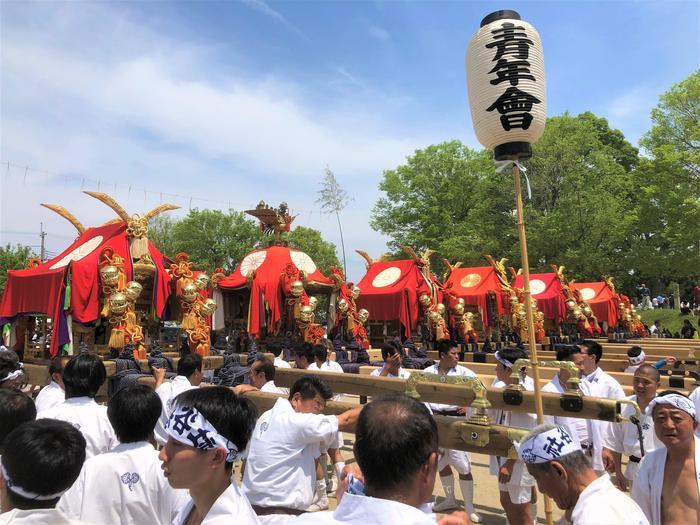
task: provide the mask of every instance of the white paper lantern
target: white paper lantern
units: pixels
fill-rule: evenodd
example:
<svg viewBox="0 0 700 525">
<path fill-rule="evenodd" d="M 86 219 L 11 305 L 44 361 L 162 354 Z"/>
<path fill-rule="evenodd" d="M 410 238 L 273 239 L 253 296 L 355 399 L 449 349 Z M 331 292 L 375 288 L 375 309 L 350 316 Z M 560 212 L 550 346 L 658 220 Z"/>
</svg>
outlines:
<svg viewBox="0 0 700 525">
<path fill-rule="evenodd" d="M 522 20 L 517 12 L 509 10 L 493 12 L 483 19 L 479 31 L 473 36 L 467 49 L 466 62 L 467 81 L 472 120 L 477 138 L 486 148 L 493 149 L 497 160 L 516 158 L 524 159 L 531 157 L 531 144 L 537 141 L 543 133 L 546 120 L 546 101 L 543 51 L 539 35 L 532 25 Z"/>
</svg>

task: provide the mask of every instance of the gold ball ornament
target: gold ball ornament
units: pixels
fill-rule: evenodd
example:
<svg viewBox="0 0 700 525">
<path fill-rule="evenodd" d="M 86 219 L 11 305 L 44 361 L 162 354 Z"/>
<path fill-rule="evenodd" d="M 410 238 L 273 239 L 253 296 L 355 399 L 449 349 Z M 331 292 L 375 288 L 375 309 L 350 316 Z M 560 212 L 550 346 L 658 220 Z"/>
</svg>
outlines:
<svg viewBox="0 0 700 525">
<path fill-rule="evenodd" d="M 441 303 L 440 302 L 437 306 L 437 311 L 441 316 L 444 315 L 445 311 L 445 305 Z"/>
<path fill-rule="evenodd" d="M 436 322 L 439 318 L 440 320 L 440 315 L 437 311 L 433 310 L 432 309 L 429 313 L 429 317 L 431 321 Z"/>
<path fill-rule="evenodd" d="M 587 305 L 583 307 L 583 311 L 586 316 L 590 317 L 592 314 L 593 313 L 591 308 L 589 308 L 591 307 Z"/>
<path fill-rule="evenodd" d="M 182 297 L 185 302 L 190 303 L 194 302 L 197 298 L 199 294 L 199 290 L 194 283 L 191 282 L 186 284 L 182 287 Z"/>
<path fill-rule="evenodd" d="M 351 291 L 351 295 L 354 300 L 357 300 L 359 297 L 361 293 L 361 289 L 357 286 L 354 286 L 352 290 Z"/>
<path fill-rule="evenodd" d="M 110 313 L 114 315 L 121 315 L 125 313 L 127 309 L 128 305 L 128 301 L 127 297 L 124 293 L 120 292 L 116 292 L 111 294 L 109 299 Z"/>
<path fill-rule="evenodd" d="M 206 274 L 202 273 L 198 275 L 197 276 L 194 281 L 195 286 L 200 290 L 204 289 L 208 287 L 210 281 L 210 277 Z"/>
<path fill-rule="evenodd" d="M 302 294 L 304 290 L 302 281 L 298 280 L 296 280 L 291 283 L 290 288 L 290 292 L 292 296 L 296 297 L 300 297 Z"/>
<path fill-rule="evenodd" d="M 310 306 L 312 310 L 315 310 L 318 304 L 318 301 L 316 297 L 312 296 L 310 297 L 309 298 L 309 306 Z"/>
<path fill-rule="evenodd" d="M 118 285 L 119 279 L 119 272 L 118 268 L 112 265 L 105 265 L 100 270 L 100 276 L 102 281 L 105 286 L 113 287 Z"/>
<path fill-rule="evenodd" d="M 206 316 L 213 315 L 217 308 L 216 302 L 210 298 L 206 298 L 203 302 L 200 308 L 201 313 Z"/>
<path fill-rule="evenodd" d="M 363 308 L 358 311 L 358 317 L 361 324 L 365 324 L 369 318 L 369 311 Z"/>
<path fill-rule="evenodd" d="M 305 305 L 301 307 L 300 312 L 300 317 L 303 321 L 308 322 L 312 322 L 314 318 L 314 312 L 312 307 L 308 305 Z"/>
<path fill-rule="evenodd" d="M 135 281 L 131 281 L 126 284 L 125 290 L 124 288 L 124 293 L 130 301 L 134 302 L 140 295 L 142 293 L 143 287 L 141 284 Z"/>
<path fill-rule="evenodd" d="M 569 310 L 574 310 L 576 306 L 576 302 L 575 301 L 570 299 L 566 301 L 566 305 Z"/>
<path fill-rule="evenodd" d="M 419 302 L 422 306 L 426 307 L 430 305 L 431 301 L 430 296 L 426 294 L 423 294 L 419 296 Z"/>
<path fill-rule="evenodd" d="M 456 303 L 453 308 L 453 313 L 458 316 L 460 316 L 464 314 L 464 304 Z"/>
<path fill-rule="evenodd" d="M 337 303 L 337 308 L 340 312 L 345 313 L 349 310 L 349 306 L 347 302 L 344 298 L 341 298 Z"/>
</svg>

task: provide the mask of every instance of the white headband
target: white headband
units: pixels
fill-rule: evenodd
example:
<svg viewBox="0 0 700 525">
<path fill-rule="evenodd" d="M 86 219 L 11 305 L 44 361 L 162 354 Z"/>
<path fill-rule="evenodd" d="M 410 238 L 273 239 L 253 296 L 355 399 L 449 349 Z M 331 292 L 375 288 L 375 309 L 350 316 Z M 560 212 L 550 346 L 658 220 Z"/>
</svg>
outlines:
<svg viewBox="0 0 700 525">
<path fill-rule="evenodd" d="M 202 450 L 209 450 L 221 448 L 227 451 L 227 462 L 234 462 L 239 455 L 239 451 L 235 444 L 220 434 L 203 415 L 194 408 L 182 406 L 176 408 L 172 413 L 165 427 L 168 435 L 180 443 Z"/>
<path fill-rule="evenodd" d="M 652 415 L 654 407 L 658 405 L 671 405 L 678 409 L 683 411 L 690 415 L 693 420 L 697 420 L 696 410 L 693 401 L 679 394 L 667 394 L 669 395 L 658 396 L 651 401 L 647 406 L 645 413 L 647 415 Z"/>
<path fill-rule="evenodd" d="M 23 369 L 24 365 L 22 362 L 18 362 L 19 367 L 20 368 L 11 372 L 6 376 L 4 378 L 0 379 L 0 383 L 7 381 L 16 379 L 20 377 L 23 373 Z"/>
<path fill-rule="evenodd" d="M 644 351 L 641 351 L 641 352 L 638 356 L 634 357 L 629 357 L 628 355 L 628 359 L 631 365 L 641 365 L 645 360 L 645 355 Z"/>
<path fill-rule="evenodd" d="M 502 357 L 501 358 L 500 352 L 496 351 L 494 355 L 495 359 L 500 363 L 507 368 L 511 368 L 513 367 L 513 363 Z"/>
<path fill-rule="evenodd" d="M 581 450 L 564 428 L 560 426 L 538 434 L 518 446 L 518 453 L 523 462 L 530 464 L 545 463 L 577 451 Z"/>
<path fill-rule="evenodd" d="M 43 501 L 56 499 L 63 495 L 68 489 L 66 489 L 56 493 L 44 495 L 35 493 L 24 489 L 15 484 L 11 479 L 4 465 L 0 462 L 0 469 L 8 490 L 26 499 Z"/>
</svg>

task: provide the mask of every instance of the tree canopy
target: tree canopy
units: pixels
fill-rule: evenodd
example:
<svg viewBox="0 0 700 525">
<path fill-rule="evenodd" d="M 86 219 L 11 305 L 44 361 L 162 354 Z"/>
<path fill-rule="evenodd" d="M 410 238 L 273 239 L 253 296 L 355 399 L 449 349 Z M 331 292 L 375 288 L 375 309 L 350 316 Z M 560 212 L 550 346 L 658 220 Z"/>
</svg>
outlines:
<svg viewBox="0 0 700 525">
<path fill-rule="evenodd" d="M 607 120 L 588 112 L 574 116 L 567 113 L 549 118 L 543 136 L 533 147 L 533 155 L 526 168 L 532 189 L 532 200 L 525 199 L 525 214 L 531 270 L 547 271 L 550 263 L 567 266 L 569 275 L 579 280 L 600 280 L 602 275 L 613 275 L 627 292 L 641 280 L 660 288 L 675 278 L 686 291 L 692 280 L 700 278 L 700 71 L 665 92 L 652 115 L 653 126 L 640 143 L 648 155 L 641 155 L 619 130 L 611 128 Z M 403 243 L 420 250 L 430 248 L 437 251 L 432 267 L 440 272 L 442 257 L 472 265 L 484 265 L 481 255 L 489 253 L 498 258 L 507 257 L 515 268 L 520 265 L 520 255 L 515 220 L 513 188 L 509 170 L 497 174 L 490 150 L 473 150 L 456 140 L 417 149 L 401 166 L 385 171 L 379 187 L 386 195 L 378 200 L 372 212 L 372 227 L 390 237 L 389 247 L 396 252 Z"/>
<path fill-rule="evenodd" d="M 37 256 L 30 247 L 17 244 L 14 246 L 8 244 L 5 246 L 0 246 L 0 295 L 4 289 L 7 278 L 7 270 L 20 269 L 26 268 L 28 260 Z"/>
</svg>

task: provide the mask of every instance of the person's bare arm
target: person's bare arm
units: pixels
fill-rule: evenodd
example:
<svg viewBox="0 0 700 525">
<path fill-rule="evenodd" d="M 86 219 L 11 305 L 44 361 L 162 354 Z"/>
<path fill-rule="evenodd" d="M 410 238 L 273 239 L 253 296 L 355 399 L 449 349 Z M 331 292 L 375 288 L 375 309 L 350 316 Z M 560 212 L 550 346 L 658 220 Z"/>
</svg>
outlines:
<svg viewBox="0 0 700 525">
<path fill-rule="evenodd" d="M 338 421 L 338 429 L 341 431 L 354 432 L 358 417 L 364 406 L 358 406 L 358 407 L 348 410 L 336 416 Z"/>
<path fill-rule="evenodd" d="M 154 389 L 158 389 L 163 383 L 165 378 L 165 374 L 166 372 L 164 368 L 160 368 L 152 367 L 152 370 L 155 381 Z"/>
</svg>

